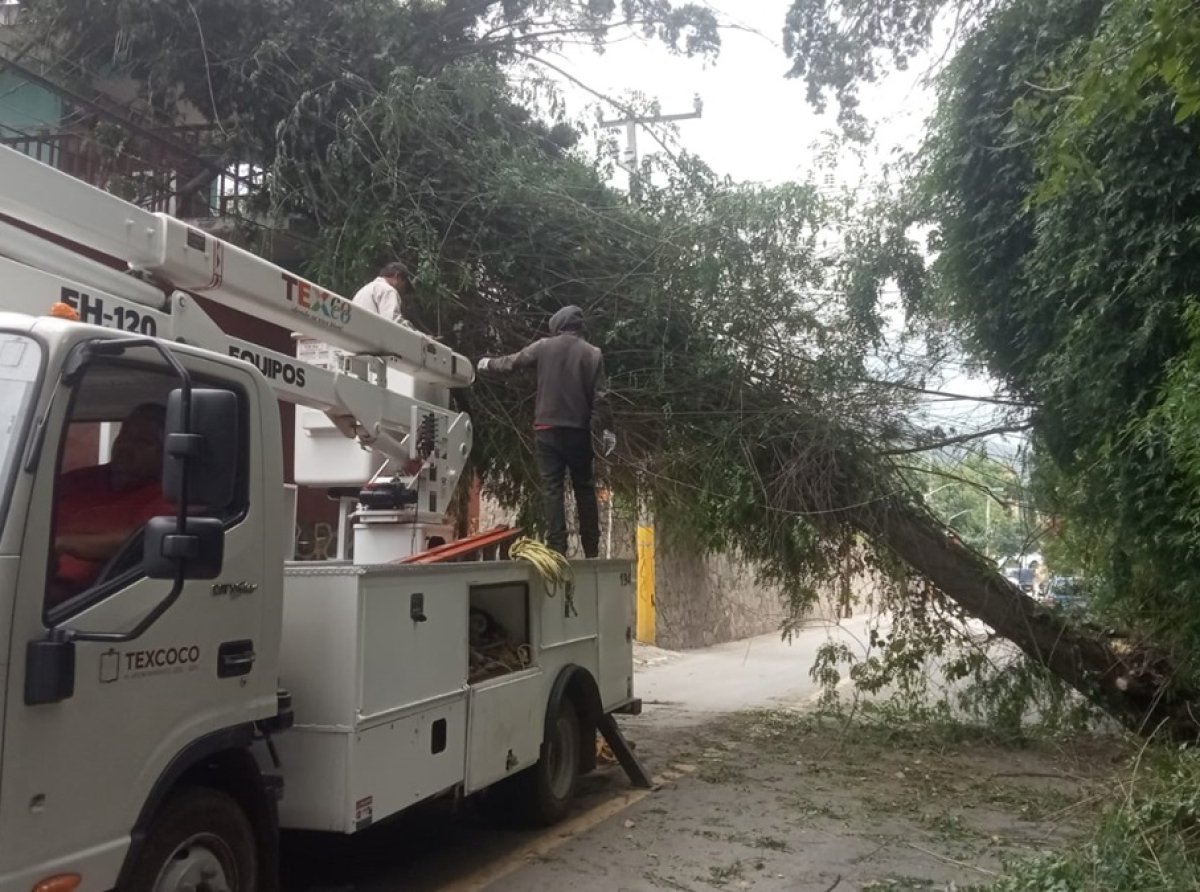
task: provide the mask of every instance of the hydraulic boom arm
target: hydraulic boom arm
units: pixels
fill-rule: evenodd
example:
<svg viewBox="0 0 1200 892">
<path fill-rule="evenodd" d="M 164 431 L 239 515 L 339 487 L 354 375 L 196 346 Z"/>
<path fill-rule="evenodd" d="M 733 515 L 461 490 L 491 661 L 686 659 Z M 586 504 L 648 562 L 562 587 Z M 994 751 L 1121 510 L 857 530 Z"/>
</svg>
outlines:
<svg viewBox="0 0 1200 892">
<path fill-rule="evenodd" d="M 148 212 L 12 150 L 0 146 L 0 308 L 35 315 L 45 314 L 56 301 L 72 305 L 84 322 L 198 345 L 255 365 L 268 378 L 280 400 L 323 411 L 345 435 L 392 461 L 396 473 L 420 459 L 426 480 L 442 506 L 448 504 L 471 446 L 471 425 L 466 415 L 449 410 L 449 388 L 470 385 L 474 371 L 465 357 L 417 331 L 378 316 L 263 259 L 168 216 Z M 310 363 L 223 332 L 192 296 L 201 295 L 350 354 L 343 369 L 331 363 Z M 61 244 L 65 241 L 114 257 L 152 280 L 118 272 Z M 404 392 L 388 387 L 389 372 L 410 384 Z"/>
<path fill-rule="evenodd" d="M 170 288 L 199 294 L 270 322 L 326 342 L 354 354 L 384 357 L 395 367 L 417 379 L 451 387 L 467 386 L 473 381 L 473 370 L 466 358 L 425 335 L 353 305 L 349 300 L 288 272 L 274 264 L 167 215 L 147 211 L 8 148 L 0 146 L 0 213 L 128 263 L 132 271 L 147 273 Z"/>
</svg>

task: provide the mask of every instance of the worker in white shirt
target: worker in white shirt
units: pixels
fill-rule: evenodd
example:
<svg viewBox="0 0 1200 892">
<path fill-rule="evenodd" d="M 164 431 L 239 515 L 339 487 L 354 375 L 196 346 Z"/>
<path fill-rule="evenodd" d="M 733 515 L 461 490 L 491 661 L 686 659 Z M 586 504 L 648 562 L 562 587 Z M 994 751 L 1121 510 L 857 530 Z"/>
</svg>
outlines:
<svg viewBox="0 0 1200 892">
<path fill-rule="evenodd" d="M 401 293 L 408 293 L 411 289 L 411 285 L 409 273 L 405 265 L 399 262 L 390 262 L 383 267 L 376 278 L 361 288 L 355 295 L 352 303 L 397 323 L 409 325 L 402 315 L 401 302 Z"/>
</svg>

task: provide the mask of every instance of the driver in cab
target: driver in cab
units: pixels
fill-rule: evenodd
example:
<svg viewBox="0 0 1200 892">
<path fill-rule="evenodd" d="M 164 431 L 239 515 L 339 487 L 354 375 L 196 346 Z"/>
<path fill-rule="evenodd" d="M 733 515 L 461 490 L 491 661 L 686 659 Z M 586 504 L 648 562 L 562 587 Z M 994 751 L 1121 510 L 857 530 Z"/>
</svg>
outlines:
<svg viewBox="0 0 1200 892">
<path fill-rule="evenodd" d="M 166 411 L 163 406 L 148 403 L 137 406 L 125 419 L 112 446 L 110 463 L 71 471 L 60 477 L 56 491 L 55 568 L 51 603 L 56 603 L 86 589 L 97 581 L 98 574 L 130 537 L 152 517 L 173 514 L 175 510 L 164 498 L 161 483 Z"/>
</svg>

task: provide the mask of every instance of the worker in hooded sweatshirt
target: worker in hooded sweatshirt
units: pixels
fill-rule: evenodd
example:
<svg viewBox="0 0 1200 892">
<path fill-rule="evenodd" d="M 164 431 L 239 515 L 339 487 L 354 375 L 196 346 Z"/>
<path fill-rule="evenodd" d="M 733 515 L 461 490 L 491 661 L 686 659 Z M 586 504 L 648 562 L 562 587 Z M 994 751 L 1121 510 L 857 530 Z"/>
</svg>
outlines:
<svg viewBox="0 0 1200 892">
<path fill-rule="evenodd" d="M 607 384 L 601 350 L 584 339 L 584 314 L 578 306 L 567 306 L 555 313 L 549 321 L 550 336 L 535 341 L 517 353 L 497 358 L 485 357 L 476 364 L 480 372 L 505 373 L 529 367 L 536 368 L 537 382 L 534 434 L 535 456 L 542 482 L 548 531 L 547 544 L 559 553 L 566 553 L 567 538 L 564 499 L 564 477 L 569 470 L 577 504 L 581 544 L 585 558 L 597 558 L 599 545 L 599 514 L 593 475 L 594 450 L 592 440 L 593 421 L 601 431 L 605 455 L 610 455 L 616 446 L 607 399 Z"/>
</svg>

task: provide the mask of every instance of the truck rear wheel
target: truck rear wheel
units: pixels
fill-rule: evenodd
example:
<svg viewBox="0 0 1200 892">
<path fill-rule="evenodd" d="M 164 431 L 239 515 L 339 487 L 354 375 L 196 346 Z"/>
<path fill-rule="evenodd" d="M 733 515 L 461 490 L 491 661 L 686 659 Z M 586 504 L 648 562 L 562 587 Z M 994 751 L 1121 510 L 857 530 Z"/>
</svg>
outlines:
<svg viewBox="0 0 1200 892">
<path fill-rule="evenodd" d="M 581 725 L 577 711 L 571 700 L 564 698 L 560 703 L 543 742 L 539 761 L 516 778 L 516 803 L 520 816 L 528 823 L 544 826 L 560 821 L 567 814 L 576 791 L 581 765 Z"/>
<path fill-rule="evenodd" d="M 143 847 L 122 892 L 255 892 L 259 881 L 255 842 L 252 827 L 245 813 L 230 796 L 219 791 L 203 788 L 193 788 L 177 793 L 154 819 Z"/>
</svg>

